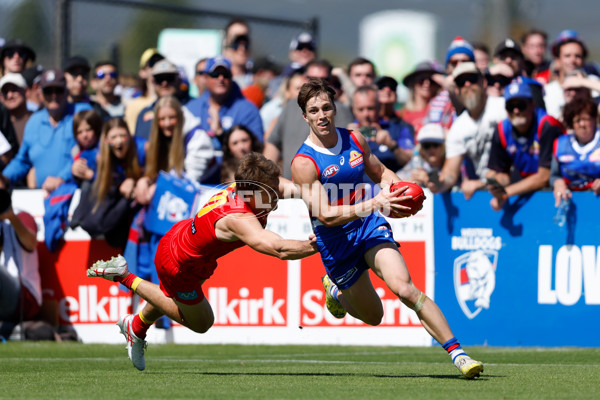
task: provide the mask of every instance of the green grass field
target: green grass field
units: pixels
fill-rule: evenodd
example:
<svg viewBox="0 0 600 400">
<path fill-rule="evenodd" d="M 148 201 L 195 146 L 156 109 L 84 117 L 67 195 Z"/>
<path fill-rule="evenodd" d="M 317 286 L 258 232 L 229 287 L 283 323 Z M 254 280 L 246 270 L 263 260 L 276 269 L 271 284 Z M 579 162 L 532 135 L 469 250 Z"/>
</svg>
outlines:
<svg viewBox="0 0 600 400">
<path fill-rule="evenodd" d="M 150 345 L 146 355 L 146 370 L 142 372 L 136 370 L 128 360 L 124 346 L 83 344 L 79 343 L 9 342 L 0 346 L 0 398 L 43 399 L 268 399 L 594 399 L 600 398 L 600 348 L 555 348 L 549 349 L 473 347 L 468 349 L 471 356 L 485 362 L 485 371 L 481 378 L 470 381 L 463 379 L 440 348 L 384 347 L 199 345 Z"/>
</svg>

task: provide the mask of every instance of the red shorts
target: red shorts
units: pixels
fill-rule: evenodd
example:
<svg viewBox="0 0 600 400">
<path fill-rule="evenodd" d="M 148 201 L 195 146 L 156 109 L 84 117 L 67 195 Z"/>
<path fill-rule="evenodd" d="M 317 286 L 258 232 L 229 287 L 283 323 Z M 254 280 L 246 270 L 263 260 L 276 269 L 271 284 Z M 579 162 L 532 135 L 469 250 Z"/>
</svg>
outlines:
<svg viewBox="0 0 600 400">
<path fill-rule="evenodd" d="M 202 290 L 202 283 L 206 280 L 193 273 L 191 270 L 181 270 L 179 264 L 173 260 L 170 250 L 170 235 L 167 234 L 159 243 L 155 258 L 155 264 L 160 282 L 160 288 L 166 296 L 184 304 L 191 305 L 198 304 L 204 300 L 205 296 Z"/>
</svg>

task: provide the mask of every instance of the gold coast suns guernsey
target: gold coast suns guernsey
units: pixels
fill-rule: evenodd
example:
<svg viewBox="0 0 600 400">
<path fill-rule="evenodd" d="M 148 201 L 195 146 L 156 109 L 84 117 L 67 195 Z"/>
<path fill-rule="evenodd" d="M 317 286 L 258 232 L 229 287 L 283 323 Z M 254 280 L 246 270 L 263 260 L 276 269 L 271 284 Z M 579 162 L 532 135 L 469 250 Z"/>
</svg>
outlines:
<svg viewBox="0 0 600 400">
<path fill-rule="evenodd" d="M 229 242 L 221 241 L 216 237 L 215 224 L 222 218 L 228 215 L 238 213 L 254 213 L 250 207 L 237 196 L 234 183 L 225 189 L 212 196 L 197 214 L 192 218 L 179 222 L 173 226 L 163 239 L 169 241 L 169 246 L 173 261 L 179 265 L 180 270 L 194 269 L 195 274 L 201 278 L 206 279 L 211 276 L 217 266 L 217 259 L 240 247 L 245 246 L 244 242 L 237 240 Z M 267 213 L 257 217 L 262 226 L 266 226 Z"/>
</svg>

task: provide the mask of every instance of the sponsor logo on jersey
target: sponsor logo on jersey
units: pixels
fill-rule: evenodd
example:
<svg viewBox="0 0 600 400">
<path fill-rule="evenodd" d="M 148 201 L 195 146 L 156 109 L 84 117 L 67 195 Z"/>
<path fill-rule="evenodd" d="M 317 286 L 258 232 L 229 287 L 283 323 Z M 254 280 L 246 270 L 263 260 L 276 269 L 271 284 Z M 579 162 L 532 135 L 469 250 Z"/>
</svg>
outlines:
<svg viewBox="0 0 600 400">
<path fill-rule="evenodd" d="M 338 165 L 334 164 L 333 164 L 329 166 L 323 171 L 323 176 L 324 178 L 328 178 L 333 176 L 339 172 L 340 168 Z"/>
<path fill-rule="evenodd" d="M 197 299 L 199 296 L 196 290 L 191 291 L 193 292 L 177 292 L 177 295 L 180 299 L 189 301 L 192 300 Z"/>
<path fill-rule="evenodd" d="M 575 160 L 575 156 L 573 155 L 563 155 L 559 157 L 559 161 L 562 163 L 567 163 L 571 162 Z"/>
<path fill-rule="evenodd" d="M 589 161 L 592 162 L 596 162 L 600 161 L 600 149 L 597 149 L 591 153 L 589 157 Z"/>
<path fill-rule="evenodd" d="M 350 153 L 350 158 L 349 162 L 351 167 L 353 168 L 363 163 L 363 155 L 357 151 L 353 150 Z"/>
<path fill-rule="evenodd" d="M 340 160 L 339 162 L 341 166 L 343 166 L 345 162 L 345 159 L 343 155 L 342 157 L 341 155 Z"/>
</svg>

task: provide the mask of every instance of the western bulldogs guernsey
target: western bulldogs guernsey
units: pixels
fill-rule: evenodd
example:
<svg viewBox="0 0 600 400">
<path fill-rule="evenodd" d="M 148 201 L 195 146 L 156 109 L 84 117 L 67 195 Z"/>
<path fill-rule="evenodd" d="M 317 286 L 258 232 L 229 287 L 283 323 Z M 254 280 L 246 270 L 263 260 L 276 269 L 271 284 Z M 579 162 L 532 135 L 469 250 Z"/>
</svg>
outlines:
<svg viewBox="0 0 600 400">
<path fill-rule="evenodd" d="M 329 275 L 338 286 L 343 289 L 351 286 L 360 276 L 363 270 L 368 269 L 363 257 L 366 250 L 384 241 L 393 241 L 392 234 L 387 221 L 377 212 L 366 217 L 357 219 L 343 225 L 328 227 L 323 226 L 316 217 L 311 216 L 311 221 L 317 240 L 317 244 L 324 264 Z M 302 144 L 295 157 L 305 157 L 312 161 L 319 175 L 319 179 L 327 193 L 330 204 L 351 205 L 359 202 L 363 199 L 364 193 L 363 175 L 365 170 L 364 163 L 364 151 L 352 132 L 342 128 L 336 128 L 338 139 L 336 146 L 332 148 L 323 148 L 316 145 L 308 139 Z"/>
<path fill-rule="evenodd" d="M 591 142 L 583 146 L 578 143 L 574 134 L 564 135 L 555 140 L 553 153 L 559 164 L 560 173 L 569 188 L 574 191 L 585 190 L 590 188 L 594 180 L 600 178 L 600 130 L 597 130 L 594 137 Z"/>
</svg>

